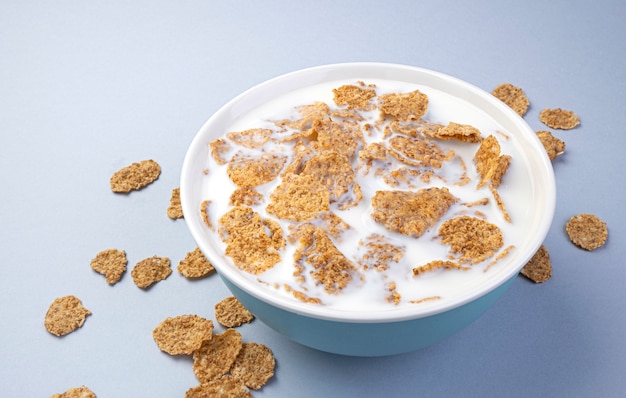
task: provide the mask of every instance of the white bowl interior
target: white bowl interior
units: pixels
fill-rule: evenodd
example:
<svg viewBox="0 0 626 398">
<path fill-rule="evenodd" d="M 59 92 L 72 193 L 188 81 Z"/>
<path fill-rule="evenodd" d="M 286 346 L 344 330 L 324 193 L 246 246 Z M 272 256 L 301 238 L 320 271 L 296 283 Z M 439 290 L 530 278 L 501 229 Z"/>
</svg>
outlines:
<svg viewBox="0 0 626 398">
<path fill-rule="evenodd" d="M 181 199 L 186 221 L 193 237 L 202 251 L 215 266 L 220 275 L 251 295 L 280 308 L 300 314 L 325 319 L 353 322 L 380 322 L 413 319 L 435 314 L 460 306 L 486 294 L 514 277 L 540 246 L 547 233 L 552 221 L 556 199 L 556 191 L 552 165 L 534 131 L 510 108 L 491 95 L 464 81 L 436 72 L 415 67 L 392 64 L 374 63 L 349 63 L 321 66 L 294 72 L 269 80 L 250 89 L 233 99 L 216 112 L 202 127 L 190 145 L 183 166 L 181 181 Z M 200 182 L 209 152 L 208 143 L 224 134 L 236 120 L 271 99 L 313 85 L 342 80 L 365 81 L 369 79 L 381 79 L 418 84 L 450 95 L 470 104 L 479 112 L 486 114 L 512 137 L 521 155 L 521 161 L 528 173 L 530 201 L 521 210 L 525 222 L 522 241 L 516 243 L 516 248 L 492 274 L 480 285 L 456 297 L 419 306 L 396 308 L 378 311 L 349 311 L 308 304 L 280 296 L 260 284 L 253 282 L 227 261 L 202 220 L 200 213 L 200 205 L 203 200 L 203 188 Z"/>
</svg>

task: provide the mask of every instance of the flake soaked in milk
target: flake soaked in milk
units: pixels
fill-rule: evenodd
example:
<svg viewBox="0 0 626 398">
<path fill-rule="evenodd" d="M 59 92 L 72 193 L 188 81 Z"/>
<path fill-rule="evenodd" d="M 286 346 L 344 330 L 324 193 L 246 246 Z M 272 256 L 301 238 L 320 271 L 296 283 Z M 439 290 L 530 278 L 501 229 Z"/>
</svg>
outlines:
<svg viewBox="0 0 626 398">
<path fill-rule="evenodd" d="M 466 215 L 480 215 L 501 229 L 505 248 L 522 239 L 530 208 L 531 183 L 515 139 L 500 139 L 501 153 L 511 156 L 511 163 L 498 190 L 514 223 L 507 222 L 487 186 L 475 187 L 480 178 L 472 161 L 479 144 L 454 140 L 435 140 L 442 153 L 426 160 L 429 167 L 416 167 L 386 153 L 391 149 L 379 146 L 383 139 L 435 131 L 452 123 L 475 127 L 480 131 L 482 140 L 490 135 L 500 137 L 505 129 L 481 110 L 465 101 L 429 87 L 401 82 L 372 79 L 365 82 L 368 88 L 375 86 L 378 97 L 391 93 L 407 93 L 418 90 L 428 96 L 428 107 L 421 120 L 411 120 L 384 130 L 378 110 L 360 112 L 359 125 L 363 135 L 351 159 L 355 170 L 354 182 L 363 198 L 358 202 L 354 192 L 348 192 L 322 213 L 331 215 L 351 227 L 329 237 L 334 246 L 354 265 L 350 281 L 339 293 L 314 278 L 315 267 L 305 268 L 304 273 L 293 260 L 298 244 L 297 240 L 279 250 L 281 261 L 258 274 L 246 274 L 250 279 L 264 284 L 277 294 L 297 300 L 306 296 L 308 302 L 355 311 L 368 311 L 395 306 L 388 301 L 390 292 L 400 297 L 399 305 L 422 305 L 459 296 L 479 286 L 502 270 L 510 255 L 483 273 L 489 262 L 498 256 L 500 252 L 467 270 L 440 268 L 415 276 L 412 269 L 433 262 L 450 261 L 450 250 L 437 239 L 438 228 L 446 219 Z M 262 148 L 265 153 L 298 153 L 290 158 L 281 172 L 302 170 L 307 161 L 316 154 L 309 144 L 315 137 L 313 114 L 333 118 L 348 117 L 355 114 L 333 103 L 333 89 L 358 82 L 352 81 L 337 81 L 297 90 L 261 106 L 238 120 L 223 133 L 242 132 L 252 129 L 271 129 L 274 133 Z M 371 201 L 377 191 L 414 190 L 434 187 L 448 189 L 459 201 L 453 204 L 443 218 L 425 230 L 422 236 L 417 238 L 390 231 L 373 220 Z M 229 142 L 220 153 L 220 162 L 208 155 L 206 166 L 211 172 L 204 176 L 204 200 L 210 200 L 211 206 L 206 208 L 210 219 L 217 220 L 231 209 L 230 197 L 238 188 L 228 177 L 223 166 L 218 163 L 233 156 L 238 150 L 252 155 L 260 149 L 243 148 Z M 270 196 L 282 182 L 277 179 L 253 188 L 264 200 L 251 201 L 246 204 L 263 219 L 271 219 L 279 223 L 286 238 L 296 223 L 275 215 L 281 211 L 269 206 Z M 381 266 L 368 250 L 369 236 L 383 236 L 385 241 L 378 244 L 399 255 L 385 257 L 386 266 Z M 320 218 L 305 217 L 305 221 L 319 228 L 323 222 Z M 214 243 L 224 251 L 226 247 L 216 231 Z M 355 205 L 343 209 L 338 206 L 347 202 Z M 363 258 L 368 258 L 369 265 L 363 266 Z M 336 150 L 352 151 L 352 147 Z"/>
</svg>

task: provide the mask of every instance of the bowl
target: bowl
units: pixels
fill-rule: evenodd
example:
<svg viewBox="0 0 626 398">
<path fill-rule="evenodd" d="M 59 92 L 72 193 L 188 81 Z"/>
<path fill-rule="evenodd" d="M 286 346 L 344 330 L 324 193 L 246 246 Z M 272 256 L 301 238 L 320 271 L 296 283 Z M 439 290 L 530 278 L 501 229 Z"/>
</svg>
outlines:
<svg viewBox="0 0 626 398">
<path fill-rule="evenodd" d="M 477 319 L 504 294 L 524 266 L 541 245 L 551 225 L 555 208 L 556 192 L 553 169 L 545 150 L 533 131 L 519 115 L 492 95 L 464 81 L 438 72 L 411 66 L 382 63 L 344 63 L 319 66 L 292 72 L 269 80 L 251 88 L 228 102 L 208 119 L 191 142 L 183 163 L 180 192 L 184 217 L 190 231 L 199 248 L 216 268 L 218 274 L 233 295 L 263 323 L 293 341 L 318 350 L 350 356 L 381 356 L 410 352 L 433 344 L 451 336 Z M 223 246 L 205 224 L 200 208 L 208 192 L 216 187 L 207 187 L 205 179 L 210 150 L 208 143 L 224 135 L 234 125 L 262 106 L 274 100 L 313 87 L 339 82 L 374 81 L 392 81 L 400 87 L 405 84 L 419 87 L 421 91 L 431 93 L 470 118 L 474 115 L 494 126 L 516 150 L 516 172 L 505 177 L 512 190 L 519 186 L 525 196 L 516 200 L 510 210 L 514 220 L 510 228 L 515 234 L 515 248 L 498 264 L 497 269 L 473 285 L 469 284 L 452 297 L 419 305 L 354 310 L 306 303 L 275 292 L 235 266 L 224 254 Z"/>
</svg>

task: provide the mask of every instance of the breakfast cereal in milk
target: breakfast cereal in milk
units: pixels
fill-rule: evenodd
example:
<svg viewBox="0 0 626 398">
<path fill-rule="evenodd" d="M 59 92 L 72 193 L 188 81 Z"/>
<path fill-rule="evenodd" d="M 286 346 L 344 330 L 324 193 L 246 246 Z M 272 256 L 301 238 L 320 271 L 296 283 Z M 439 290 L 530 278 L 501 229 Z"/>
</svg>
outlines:
<svg viewBox="0 0 626 398">
<path fill-rule="evenodd" d="M 513 252 L 525 219 L 530 183 L 515 143 L 497 123 L 479 109 L 462 100 L 432 88 L 389 80 L 331 82 L 301 89 L 271 101 L 240 118 L 209 145 L 210 151 L 205 170 L 202 216 L 228 261 L 249 277 L 273 291 L 307 303 L 348 310 L 370 310 L 432 302 L 456 296 L 478 286 L 498 270 L 498 263 Z"/>
</svg>

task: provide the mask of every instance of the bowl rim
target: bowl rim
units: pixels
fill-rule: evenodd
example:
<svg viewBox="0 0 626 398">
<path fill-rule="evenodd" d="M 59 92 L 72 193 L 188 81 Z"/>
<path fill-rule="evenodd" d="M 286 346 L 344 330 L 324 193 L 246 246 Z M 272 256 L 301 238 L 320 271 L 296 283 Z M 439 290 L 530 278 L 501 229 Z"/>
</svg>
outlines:
<svg viewBox="0 0 626 398">
<path fill-rule="evenodd" d="M 349 62 L 322 65 L 301 69 L 280 75 L 253 86 L 225 103 L 204 123 L 191 142 L 185 156 L 181 173 L 180 192 L 184 218 L 190 233 L 200 249 L 214 266 L 218 274 L 255 298 L 286 311 L 309 317 L 341 322 L 375 323 L 404 321 L 434 315 L 457 308 L 489 293 L 517 275 L 522 267 L 540 247 L 552 224 L 556 203 L 556 186 L 552 164 L 537 136 L 523 118 L 497 98 L 470 83 L 449 75 L 419 67 L 392 63 L 370 62 Z M 313 305 L 277 295 L 261 285 L 243 276 L 240 270 L 224 261 L 213 249 L 204 238 L 206 226 L 200 215 L 198 202 L 196 207 L 191 190 L 199 170 L 194 167 L 200 155 L 207 152 L 208 141 L 205 135 L 210 134 L 213 124 L 222 119 L 231 117 L 235 114 L 242 114 L 260 104 L 255 102 L 261 99 L 260 93 L 280 88 L 285 93 L 315 83 L 321 83 L 339 80 L 368 80 L 367 73 L 375 73 L 380 79 L 399 80 L 424 85 L 436 83 L 441 86 L 432 87 L 439 90 L 444 88 L 455 92 L 459 98 L 466 100 L 475 105 L 479 103 L 493 110 L 487 114 L 501 121 L 506 121 L 524 134 L 527 141 L 538 150 L 533 159 L 542 179 L 541 190 L 544 212 L 538 225 L 534 225 L 534 235 L 529 239 L 528 250 L 520 257 L 515 266 L 510 265 L 506 272 L 499 272 L 497 277 L 491 278 L 483 285 L 457 297 L 443 300 L 441 305 L 417 306 L 371 311 L 351 311 Z M 410 81 L 417 76 L 424 81 Z"/>
</svg>

